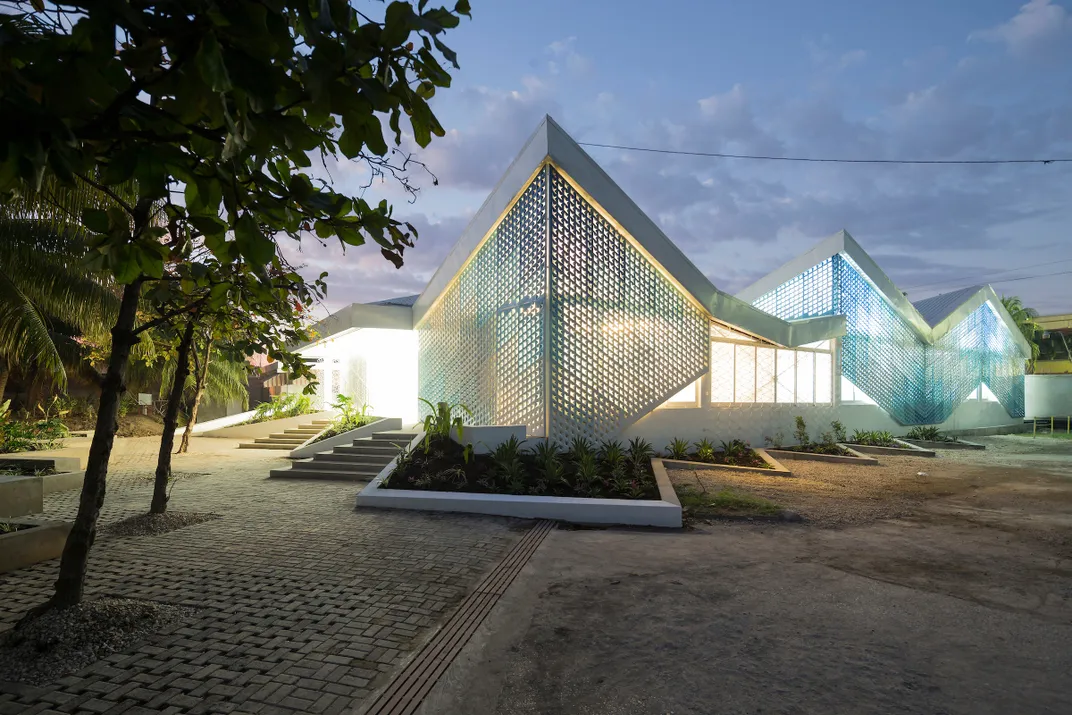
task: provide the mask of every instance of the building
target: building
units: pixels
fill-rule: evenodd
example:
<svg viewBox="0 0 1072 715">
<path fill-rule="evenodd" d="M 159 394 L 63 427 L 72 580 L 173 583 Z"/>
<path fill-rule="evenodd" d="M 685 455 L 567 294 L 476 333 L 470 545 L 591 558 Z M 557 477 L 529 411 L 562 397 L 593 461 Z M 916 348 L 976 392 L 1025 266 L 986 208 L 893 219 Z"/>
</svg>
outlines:
<svg viewBox="0 0 1072 715">
<path fill-rule="evenodd" d="M 319 324 L 320 339 L 302 350 L 318 363 L 323 393 L 347 392 L 381 415 L 418 418 L 418 397 L 467 405 L 476 424 L 526 425 L 529 435 L 567 442 L 572 439 L 643 436 L 660 447 L 673 437 L 751 440 L 792 432 L 793 417 L 802 414 L 817 433 L 837 418 L 849 428 L 903 430 L 907 425 L 938 424 L 949 430 L 1020 423 L 1024 409 L 1024 361 L 1031 351 L 990 287 L 982 286 L 912 304 L 844 230 L 734 297 L 718 290 L 572 139 L 548 116 L 534 133 L 419 296 L 350 306 Z"/>
</svg>

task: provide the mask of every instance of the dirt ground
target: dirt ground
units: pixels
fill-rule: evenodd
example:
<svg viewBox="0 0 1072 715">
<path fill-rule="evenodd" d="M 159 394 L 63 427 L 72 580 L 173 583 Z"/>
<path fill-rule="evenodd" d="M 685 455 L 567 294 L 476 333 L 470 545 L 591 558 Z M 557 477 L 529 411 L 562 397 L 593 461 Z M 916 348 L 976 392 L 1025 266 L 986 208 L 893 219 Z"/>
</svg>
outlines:
<svg viewBox="0 0 1072 715">
<path fill-rule="evenodd" d="M 1069 713 L 1072 696 L 1072 441 L 1006 435 L 979 439 L 989 446 L 985 452 L 942 451 L 937 459 L 881 457 L 884 466 L 831 469 L 825 463 L 785 460 L 795 477 L 727 476 L 725 469 L 700 473 L 702 481 L 760 494 L 806 516 L 805 524 L 722 521 L 695 524 L 681 533 L 629 530 L 560 530 L 553 532 L 423 707 L 421 713 L 563 713 L 947 713 L 952 714 Z M 696 472 L 671 475 L 695 483 Z"/>
</svg>

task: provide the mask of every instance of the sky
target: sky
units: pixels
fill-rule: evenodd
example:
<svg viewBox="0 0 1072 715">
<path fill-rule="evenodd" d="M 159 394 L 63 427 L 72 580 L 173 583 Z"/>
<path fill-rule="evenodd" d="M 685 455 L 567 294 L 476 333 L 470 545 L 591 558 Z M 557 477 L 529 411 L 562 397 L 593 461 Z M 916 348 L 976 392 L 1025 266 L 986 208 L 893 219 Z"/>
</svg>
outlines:
<svg viewBox="0 0 1072 715">
<path fill-rule="evenodd" d="M 443 38 L 460 58 L 452 87 L 437 94 L 432 105 L 447 134 L 415 154 L 439 180 L 417 170 L 409 176 L 421 189 L 413 202 L 392 182 L 368 182 L 363 166 L 347 162 L 328 167 L 335 187 L 393 203 L 396 217 L 415 224 L 420 237 L 398 271 L 372 246 L 345 249 L 308 240 L 289 255 L 309 276 L 327 270 L 329 290 L 321 314 L 353 303 L 419 293 L 543 116 L 548 113 L 577 141 L 688 151 L 867 159 L 923 159 L 1072 158 L 1072 0 L 899 0 L 812 0 L 698 1 L 472 0 L 473 16 Z M 852 165 L 746 161 L 585 148 L 602 167 L 720 289 L 733 294 L 831 234 L 847 229 L 912 301 L 986 281 L 1047 315 L 1072 310 L 1072 164 L 981 166 Z"/>
</svg>

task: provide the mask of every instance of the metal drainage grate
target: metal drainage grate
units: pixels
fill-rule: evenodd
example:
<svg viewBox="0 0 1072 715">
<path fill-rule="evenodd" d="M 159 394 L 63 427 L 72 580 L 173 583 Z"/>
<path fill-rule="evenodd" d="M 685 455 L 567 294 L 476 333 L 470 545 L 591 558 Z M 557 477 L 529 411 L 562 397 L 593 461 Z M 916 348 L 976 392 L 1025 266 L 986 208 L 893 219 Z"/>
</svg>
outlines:
<svg viewBox="0 0 1072 715">
<path fill-rule="evenodd" d="M 555 525 L 555 521 L 539 520 L 511 550 L 498 565 L 463 601 L 457 610 L 443 626 L 421 649 L 399 674 L 376 698 L 364 713 L 368 715 L 409 715 L 415 712 L 435 684 L 469 640 Z"/>
</svg>

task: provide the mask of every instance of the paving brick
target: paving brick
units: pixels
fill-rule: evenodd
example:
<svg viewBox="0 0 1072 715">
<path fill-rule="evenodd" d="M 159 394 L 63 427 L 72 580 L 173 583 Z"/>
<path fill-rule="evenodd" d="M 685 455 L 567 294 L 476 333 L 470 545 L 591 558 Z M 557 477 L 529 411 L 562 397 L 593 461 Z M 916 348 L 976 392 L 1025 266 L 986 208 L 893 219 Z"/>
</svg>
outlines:
<svg viewBox="0 0 1072 715">
<path fill-rule="evenodd" d="M 119 596 L 186 605 L 198 612 L 184 623 L 53 683 L 37 695 L 0 696 L 0 715 L 77 712 L 134 715 L 196 715 L 200 713 L 348 713 L 359 707 L 374 679 L 395 671 L 409 651 L 449 614 L 465 594 L 523 534 L 507 519 L 352 509 L 359 484 L 265 479 L 269 470 L 287 464 L 276 453 L 235 449 L 235 442 L 202 438 L 193 440 L 190 454 L 174 456 L 175 483 L 169 510 L 218 513 L 222 518 L 154 537 L 113 537 L 102 531 L 93 548 L 86 597 Z M 158 439 L 118 439 L 110 468 L 108 493 L 101 515 L 102 526 L 146 511 L 150 500 Z M 0 631 L 11 626 L 27 609 L 50 596 L 57 562 L 48 562 L 0 576 Z M 44 517 L 70 520 L 77 511 L 78 490 L 46 495 Z"/>
</svg>

